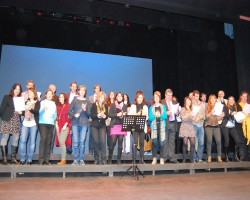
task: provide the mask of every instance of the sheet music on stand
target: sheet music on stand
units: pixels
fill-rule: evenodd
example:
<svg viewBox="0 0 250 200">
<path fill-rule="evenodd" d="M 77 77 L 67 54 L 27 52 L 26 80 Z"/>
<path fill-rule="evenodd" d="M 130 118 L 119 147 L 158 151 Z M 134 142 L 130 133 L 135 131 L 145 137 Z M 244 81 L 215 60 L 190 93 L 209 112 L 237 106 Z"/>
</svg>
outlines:
<svg viewBox="0 0 250 200">
<path fill-rule="evenodd" d="M 146 118 L 146 116 L 130 115 L 126 115 L 125 117 L 124 115 L 122 127 L 122 131 L 132 131 L 133 128 L 135 130 L 133 131 L 140 132 L 144 131 L 144 130 Z"/>
<path fill-rule="evenodd" d="M 131 132 L 133 136 L 133 161 L 132 166 L 131 166 L 125 171 L 121 177 L 121 178 L 126 174 L 128 174 L 135 178 L 137 178 L 137 180 L 139 180 L 138 175 L 139 174 L 143 176 L 144 178 L 144 176 L 135 163 L 136 161 L 136 147 L 137 145 L 135 139 L 135 132 L 144 132 L 144 129 L 146 120 L 146 116 L 138 115 L 125 115 L 123 119 L 122 127 L 122 131 L 131 131 Z M 133 172 L 131 175 L 130 171 L 132 168 Z"/>
</svg>

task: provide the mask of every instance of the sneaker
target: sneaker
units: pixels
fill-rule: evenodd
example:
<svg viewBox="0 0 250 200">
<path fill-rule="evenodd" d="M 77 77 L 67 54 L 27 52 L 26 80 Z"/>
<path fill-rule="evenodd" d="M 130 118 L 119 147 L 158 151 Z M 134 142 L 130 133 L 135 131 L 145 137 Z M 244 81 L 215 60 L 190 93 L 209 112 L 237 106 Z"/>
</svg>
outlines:
<svg viewBox="0 0 250 200">
<path fill-rule="evenodd" d="M 157 159 L 158 158 L 154 157 L 152 163 L 152 165 L 156 165 L 157 163 Z"/>
<path fill-rule="evenodd" d="M 197 163 L 205 163 L 205 161 L 200 159 L 200 160 L 197 161 Z"/>
<path fill-rule="evenodd" d="M 163 165 L 165 164 L 164 158 L 160 158 L 160 164 Z"/>
<path fill-rule="evenodd" d="M 81 159 L 79 164 L 81 165 L 85 165 L 85 162 L 82 160 Z"/>
<path fill-rule="evenodd" d="M 77 160 L 74 160 L 73 164 L 72 162 L 72 165 L 77 166 L 79 164 Z"/>
</svg>

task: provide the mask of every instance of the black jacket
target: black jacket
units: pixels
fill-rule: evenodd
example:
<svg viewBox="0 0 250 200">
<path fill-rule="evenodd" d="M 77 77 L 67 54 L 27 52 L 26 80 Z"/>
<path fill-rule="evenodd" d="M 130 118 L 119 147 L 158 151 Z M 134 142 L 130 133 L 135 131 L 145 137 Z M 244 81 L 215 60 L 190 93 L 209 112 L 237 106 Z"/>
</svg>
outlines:
<svg viewBox="0 0 250 200">
<path fill-rule="evenodd" d="M 112 128 L 116 123 L 117 119 L 120 119 L 120 117 L 117 117 L 117 111 L 116 106 L 113 102 L 113 104 L 111 104 L 109 111 L 109 117 L 111 118 L 110 127 Z M 123 113 L 124 112 L 127 112 L 127 105 L 124 104 L 122 108 Z"/>
<path fill-rule="evenodd" d="M 10 95 L 5 95 L 3 98 L 0 108 L 0 116 L 4 121 L 8 121 L 12 118 L 15 111 L 13 97 L 9 96 Z"/>
<path fill-rule="evenodd" d="M 109 105 L 105 104 L 105 112 L 104 114 L 106 115 L 106 118 L 105 119 L 99 118 L 98 117 L 97 108 L 96 103 L 93 103 L 91 109 L 90 115 L 92 120 L 90 126 L 93 127 L 99 128 L 106 127 L 106 125 L 105 121 L 108 117 L 108 106 Z"/>
</svg>

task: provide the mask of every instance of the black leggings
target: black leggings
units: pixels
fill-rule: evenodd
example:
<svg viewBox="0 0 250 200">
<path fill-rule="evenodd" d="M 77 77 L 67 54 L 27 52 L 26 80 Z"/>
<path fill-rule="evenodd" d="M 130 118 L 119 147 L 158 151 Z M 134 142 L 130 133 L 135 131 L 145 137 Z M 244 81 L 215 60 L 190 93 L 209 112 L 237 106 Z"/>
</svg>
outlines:
<svg viewBox="0 0 250 200">
<path fill-rule="evenodd" d="M 118 149 L 122 149 L 123 139 L 124 136 L 122 135 L 111 135 L 110 138 L 110 149 L 112 149 L 113 150 L 116 144 L 118 138 Z"/>
<path fill-rule="evenodd" d="M 194 152 L 195 146 L 195 137 L 184 137 L 183 140 L 183 159 L 186 160 L 187 153 L 187 149 L 188 141 L 189 139 L 191 147 L 190 148 L 190 160 L 193 161 Z"/>
</svg>

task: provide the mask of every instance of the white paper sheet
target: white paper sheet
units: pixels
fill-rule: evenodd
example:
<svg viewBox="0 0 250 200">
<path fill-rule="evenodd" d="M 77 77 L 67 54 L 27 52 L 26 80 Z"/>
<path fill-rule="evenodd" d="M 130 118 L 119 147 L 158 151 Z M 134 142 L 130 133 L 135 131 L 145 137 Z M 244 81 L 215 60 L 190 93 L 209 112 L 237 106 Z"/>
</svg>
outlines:
<svg viewBox="0 0 250 200">
<path fill-rule="evenodd" d="M 14 103 L 15 111 L 19 112 L 20 111 L 24 111 L 25 109 L 25 100 L 23 96 L 19 97 L 17 97 L 13 98 Z"/>
<path fill-rule="evenodd" d="M 212 114 L 219 116 L 222 114 L 223 107 L 224 105 L 220 103 L 215 103 L 214 109 L 214 113 Z"/>
<path fill-rule="evenodd" d="M 171 109 L 172 114 L 177 113 L 175 112 L 179 111 L 179 104 L 172 104 Z"/>
<path fill-rule="evenodd" d="M 243 112 L 249 114 L 250 114 L 250 104 L 245 104 L 244 107 Z"/>
<path fill-rule="evenodd" d="M 47 107 L 49 109 L 45 110 L 45 113 L 50 114 L 55 114 L 56 110 L 55 102 L 53 101 L 46 101 L 44 107 Z"/>
<path fill-rule="evenodd" d="M 239 123 L 244 119 L 246 118 L 246 116 L 243 112 L 239 111 L 241 112 L 237 112 L 234 116 L 235 120 Z"/>
<path fill-rule="evenodd" d="M 200 110 L 200 106 L 197 106 L 193 105 L 192 110 L 191 116 L 192 114 L 192 116 L 196 116 Z"/>
</svg>

